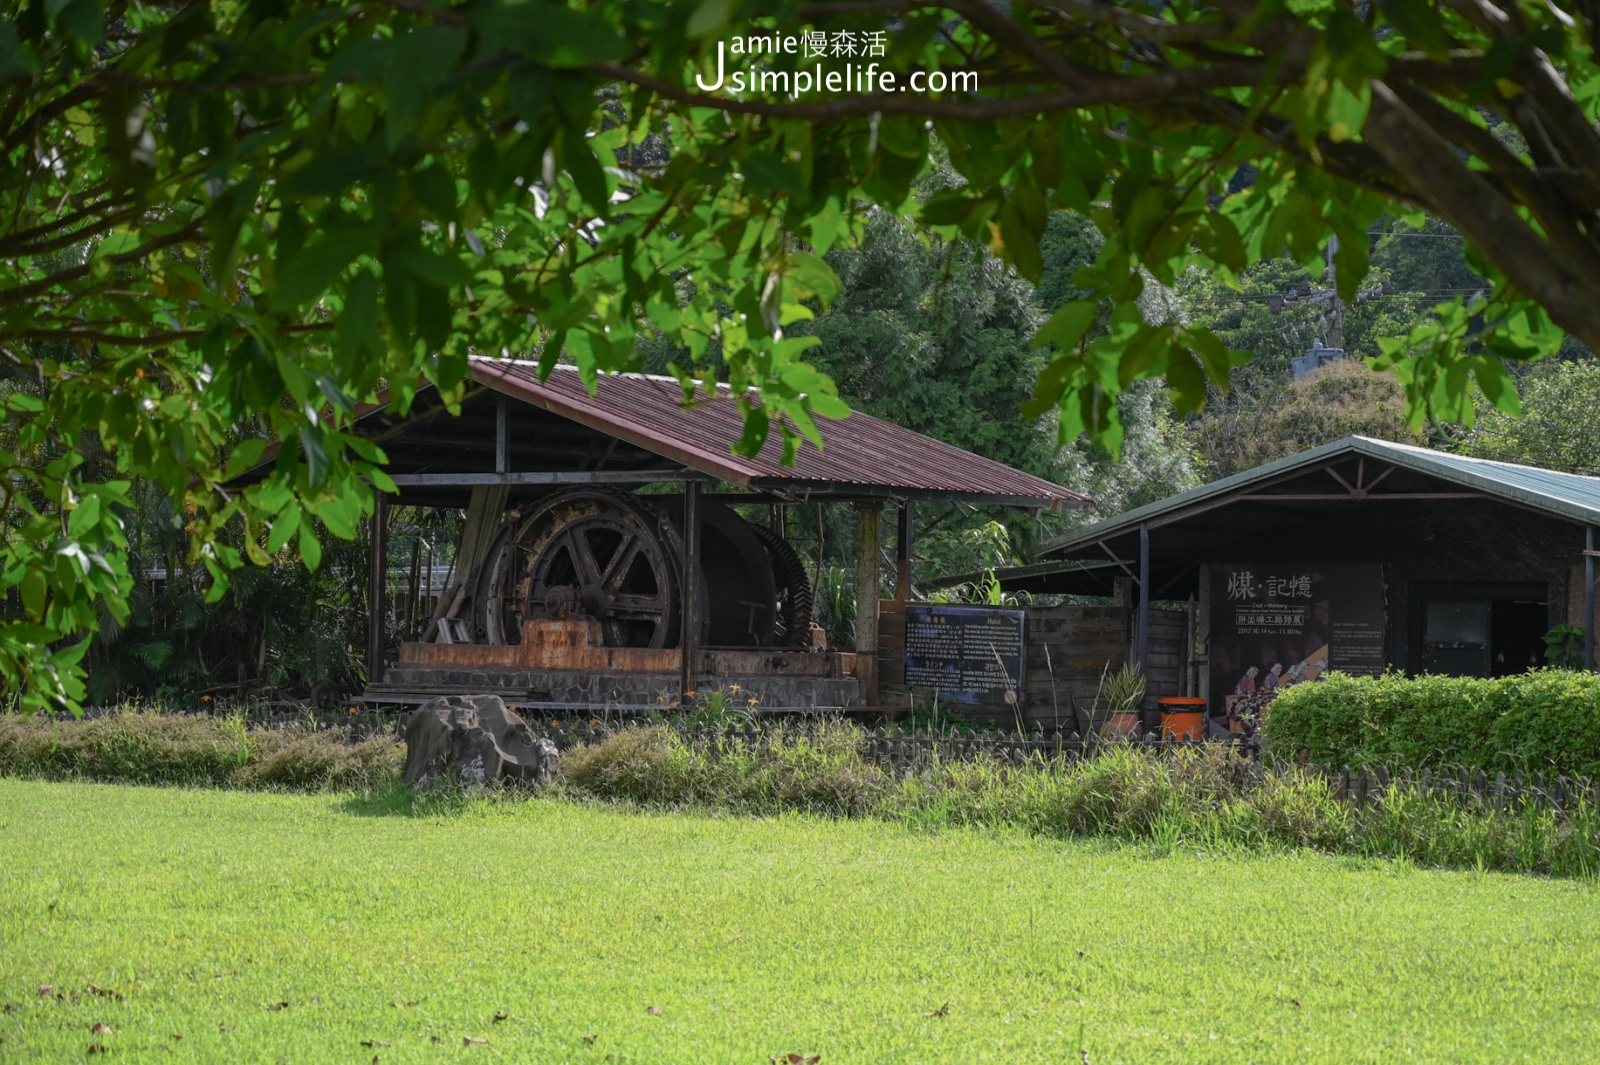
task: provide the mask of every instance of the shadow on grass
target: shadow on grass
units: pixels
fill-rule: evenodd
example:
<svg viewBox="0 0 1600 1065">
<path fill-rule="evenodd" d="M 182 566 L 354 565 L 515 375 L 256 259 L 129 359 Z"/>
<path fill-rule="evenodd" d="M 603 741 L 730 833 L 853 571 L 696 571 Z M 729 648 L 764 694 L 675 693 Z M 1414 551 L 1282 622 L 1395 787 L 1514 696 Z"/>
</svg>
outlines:
<svg viewBox="0 0 1600 1065">
<path fill-rule="evenodd" d="M 446 785 L 419 788 L 397 779 L 347 797 L 338 806 L 343 812 L 360 817 L 404 817 L 421 819 L 457 816 L 486 805 L 497 806 L 531 801 L 537 797 L 572 798 L 565 790 L 553 787 L 537 792 L 518 786 L 461 787 Z"/>
</svg>

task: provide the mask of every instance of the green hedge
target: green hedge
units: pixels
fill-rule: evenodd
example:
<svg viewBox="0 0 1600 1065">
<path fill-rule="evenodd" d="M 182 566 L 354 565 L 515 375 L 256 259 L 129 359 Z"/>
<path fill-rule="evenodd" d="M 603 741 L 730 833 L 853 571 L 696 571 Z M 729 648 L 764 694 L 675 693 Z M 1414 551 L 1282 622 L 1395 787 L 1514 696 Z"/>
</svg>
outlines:
<svg viewBox="0 0 1600 1065">
<path fill-rule="evenodd" d="M 1264 732 L 1275 753 L 1289 758 L 1307 749 L 1313 762 L 1423 766 L 1466 765 L 1488 769 L 1600 776 L 1600 675 L 1549 669 L 1494 680 L 1426 675 L 1412 678 L 1393 673 L 1374 678 L 1328 674 L 1325 680 L 1288 688 L 1270 704 Z"/>
</svg>

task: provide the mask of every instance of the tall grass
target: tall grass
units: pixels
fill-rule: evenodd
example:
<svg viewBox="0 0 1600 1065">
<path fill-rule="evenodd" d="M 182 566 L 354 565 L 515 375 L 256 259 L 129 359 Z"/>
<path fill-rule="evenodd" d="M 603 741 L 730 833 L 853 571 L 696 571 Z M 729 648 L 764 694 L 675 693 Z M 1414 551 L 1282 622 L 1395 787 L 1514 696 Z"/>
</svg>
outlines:
<svg viewBox="0 0 1600 1065">
<path fill-rule="evenodd" d="M 394 782 L 403 761 L 403 749 L 390 737 L 378 736 L 352 745 L 335 731 L 298 728 L 250 730 L 243 718 L 171 715 L 131 712 L 90 720 L 58 722 L 38 717 L 0 714 L 0 775 L 167 785 L 294 789 L 361 789 Z"/>
<path fill-rule="evenodd" d="M 1262 772 L 1222 746 L 1161 753 L 1127 744 L 1082 761 L 1036 760 L 1021 767 L 984 757 L 954 762 L 933 757 L 902 773 L 888 771 L 868 758 L 866 734 L 850 726 L 780 736 L 752 747 L 718 738 L 701 744 L 663 726 L 630 730 L 568 753 L 562 774 L 567 787 L 589 796 L 653 806 L 707 808 L 759 814 L 796 810 L 833 816 L 886 818 L 931 830 L 957 826 L 1016 828 L 1051 837 L 1107 837 L 1171 847 L 1311 847 L 1332 852 L 1411 860 L 1420 864 L 1576 876 L 1600 874 L 1600 813 L 1585 799 L 1559 813 L 1525 804 L 1500 812 L 1473 798 L 1446 798 L 1394 783 L 1361 809 L 1338 797 L 1324 779 L 1291 766 Z"/>
<path fill-rule="evenodd" d="M 1474 797 L 1443 797 L 1394 782 L 1361 809 L 1337 796 L 1323 777 L 1289 766 L 1264 771 L 1221 745 L 1162 752 L 1117 744 L 1084 761 L 1035 759 L 1021 766 L 984 756 L 960 761 L 929 755 L 908 769 L 888 769 L 871 758 L 869 732 L 840 723 L 815 729 L 769 729 L 754 746 L 720 733 L 702 741 L 665 725 L 624 729 L 598 743 L 566 751 L 556 794 L 656 807 L 719 810 L 756 815 L 802 812 L 831 817 L 885 819 L 932 831 L 959 826 L 1021 830 L 1048 837 L 1097 837 L 1147 842 L 1156 849 L 1309 847 L 1335 853 L 1409 859 L 1419 864 L 1589 877 L 1600 875 L 1600 812 L 1584 796 L 1560 812 L 1520 803 L 1502 812 Z M 0 716 L 0 775 L 138 783 L 281 789 L 367 789 L 396 786 L 405 748 L 389 735 L 351 744 L 327 730 L 248 730 L 242 720 L 129 713 L 96 720 L 65 723 Z"/>
</svg>

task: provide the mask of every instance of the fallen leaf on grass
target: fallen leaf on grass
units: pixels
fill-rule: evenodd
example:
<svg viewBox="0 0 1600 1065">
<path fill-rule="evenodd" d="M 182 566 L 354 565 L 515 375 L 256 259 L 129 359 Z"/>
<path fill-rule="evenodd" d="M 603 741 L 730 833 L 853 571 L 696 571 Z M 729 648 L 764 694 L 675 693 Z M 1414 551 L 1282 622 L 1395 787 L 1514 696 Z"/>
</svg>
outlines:
<svg viewBox="0 0 1600 1065">
<path fill-rule="evenodd" d="M 219 1024 L 219 1032 L 227 1032 L 231 1030 L 230 1026 L 223 1024 Z"/>
<path fill-rule="evenodd" d="M 19 1011 L 19 1007 L 15 1003 L 7 1002 L 2 1006 L 0 1006 L 0 1010 L 7 1014 L 13 1014 Z"/>
<path fill-rule="evenodd" d="M 88 990 L 92 993 L 99 996 L 110 998 L 116 1001 L 123 1001 L 123 995 L 114 989 L 108 988 L 103 988 L 91 982 L 88 986 Z"/>
<path fill-rule="evenodd" d="M 790 1054 L 769 1056 L 769 1061 L 775 1065 L 816 1065 L 820 1060 L 821 1054 L 806 1056 L 790 1051 Z"/>
<path fill-rule="evenodd" d="M 41 996 L 50 996 L 53 992 L 53 987 L 50 985 L 40 985 L 38 994 Z"/>
<path fill-rule="evenodd" d="M 393 1044 L 373 1039 L 366 1039 L 361 1041 L 361 1046 L 368 1048 L 384 1048 L 389 1047 Z"/>
<path fill-rule="evenodd" d="M 276 1003 L 270 1004 L 266 1007 L 268 1010 L 276 1012 L 286 1009 L 291 1004 L 287 1001 L 281 1001 Z"/>
<path fill-rule="evenodd" d="M 415 1001 L 409 1001 L 404 1003 L 396 1002 L 391 1002 L 391 1007 L 396 1009 L 403 1008 L 408 1008 L 415 1007 L 418 1003 Z"/>
<path fill-rule="evenodd" d="M 649 1015 L 659 1016 L 663 1013 L 660 1009 L 654 1006 L 648 1006 L 645 1011 Z"/>
<path fill-rule="evenodd" d="M 220 980 L 228 976 L 237 975 L 237 969 L 233 969 L 215 974 L 213 978 L 215 980 Z"/>
<path fill-rule="evenodd" d="M 463 1046 L 486 1045 L 489 1040 L 465 1036 L 463 1039 Z"/>
<path fill-rule="evenodd" d="M 90 1044 L 87 1049 L 87 1053 L 91 1055 L 96 1054 L 104 1054 L 108 1053 L 107 1047 L 102 1044 Z"/>
<path fill-rule="evenodd" d="M 582 1041 L 587 1045 L 593 1046 L 597 1040 L 597 1035 L 593 1034 L 589 1034 L 581 1036 Z"/>
<path fill-rule="evenodd" d="M 508 1019 L 508 1014 L 501 1012 L 496 1012 L 492 1019 L 492 1023 L 500 1023 Z"/>
<path fill-rule="evenodd" d="M 1302 1006 L 1301 1002 L 1295 998 L 1290 1000 L 1292 1006 L 1299 1008 Z"/>
<path fill-rule="evenodd" d="M 1076 951 L 1078 957 L 1083 958 L 1081 957 L 1086 957 L 1086 952 L 1080 949 Z"/>
<path fill-rule="evenodd" d="M 445 1041 L 440 1037 L 436 1035 L 430 1037 L 431 1041 L 436 1044 L 441 1044 Z"/>
<path fill-rule="evenodd" d="M 114 1029 L 102 1022 L 97 1022 L 91 1029 L 92 1034 L 114 1034 Z"/>
<path fill-rule="evenodd" d="M 926 1016 L 933 1018 L 943 1018 L 949 1015 L 951 1002 L 947 1001 L 940 1007 L 927 1013 Z"/>
<path fill-rule="evenodd" d="M 374 1054 L 372 1060 L 372 1065 L 378 1065 L 380 1059 L 378 1054 Z"/>
<path fill-rule="evenodd" d="M 181 1041 L 184 1037 L 180 1034 L 173 1033 L 170 1038 L 176 1041 Z"/>
</svg>

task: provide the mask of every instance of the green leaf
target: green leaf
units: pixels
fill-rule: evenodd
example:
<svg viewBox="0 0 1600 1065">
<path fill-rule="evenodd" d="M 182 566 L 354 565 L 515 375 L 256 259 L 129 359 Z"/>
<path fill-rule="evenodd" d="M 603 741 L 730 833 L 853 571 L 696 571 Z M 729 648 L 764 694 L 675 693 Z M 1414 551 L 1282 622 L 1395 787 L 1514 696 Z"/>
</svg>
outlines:
<svg viewBox="0 0 1600 1065">
<path fill-rule="evenodd" d="M 275 554 L 282 549 L 300 528 L 302 518 L 300 507 L 291 505 L 283 510 L 272 524 L 266 547 L 268 554 Z"/>
<path fill-rule="evenodd" d="M 830 266 L 821 258 L 808 252 L 800 251 L 789 254 L 786 264 L 786 276 L 801 298 L 814 297 L 826 307 L 838 298 L 842 290 L 840 279 Z"/>
<path fill-rule="evenodd" d="M 1086 299 L 1073 301 L 1059 308 L 1036 332 L 1032 341 L 1032 347 L 1037 348 L 1052 344 L 1063 351 L 1075 348 L 1095 319 L 1097 308 L 1096 301 Z"/>
<path fill-rule="evenodd" d="M 373 233 L 365 229 L 342 229 L 321 236 L 311 241 L 285 269 L 279 271 L 275 284 L 268 294 L 270 304 L 281 311 L 317 301 L 328 288 L 361 254 L 372 251 L 374 247 Z"/>
<path fill-rule="evenodd" d="M 1442 58 L 1447 55 L 1451 46 L 1451 40 L 1437 6 L 1427 0 L 1379 0 L 1378 6 L 1385 16 L 1411 45 L 1436 57 Z"/>
<path fill-rule="evenodd" d="M 733 8 L 733 0 L 702 0 L 689 17 L 685 28 L 688 35 L 692 38 L 705 37 L 719 30 L 727 23 Z"/>
<path fill-rule="evenodd" d="M 315 572 L 320 566 L 322 555 L 320 543 L 306 522 L 301 520 L 298 537 L 301 556 L 308 570 Z"/>
<path fill-rule="evenodd" d="M 1022 276 L 1037 285 L 1043 266 L 1036 233 L 1022 212 L 1017 200 L 1013 198 L 1007 200 L 1001 211 L 1000 228 L 1006 256 Z"/>
<path fill-rule="evenodd" d="M 493 42 L 495 48 L 509 50 L 553 67 L 571 68 L 624 57 L 628 43 L 597 10 L 578 11 L 561 4 L 532 0 L 523 3 L 503 3 L 478 5 L 470 17 L 485 41 Z"/>
<path fill-rule="evenodd" d="M 0 21 L 0 81 L 17 79 L 29 77 L 39 69 L 39 63 L 31 48 L 24 44 L 19 37 L 16 24 L 10 20 Z"/>
<path fill-rule="evenodd" d="M 18 586 L 25 613 L 31 620 L 38 621 L 43 619 L 47 599 L 48 585 L 45 573 L 37 567 L 29 566 L 23 575 Z"/>
</svg>

